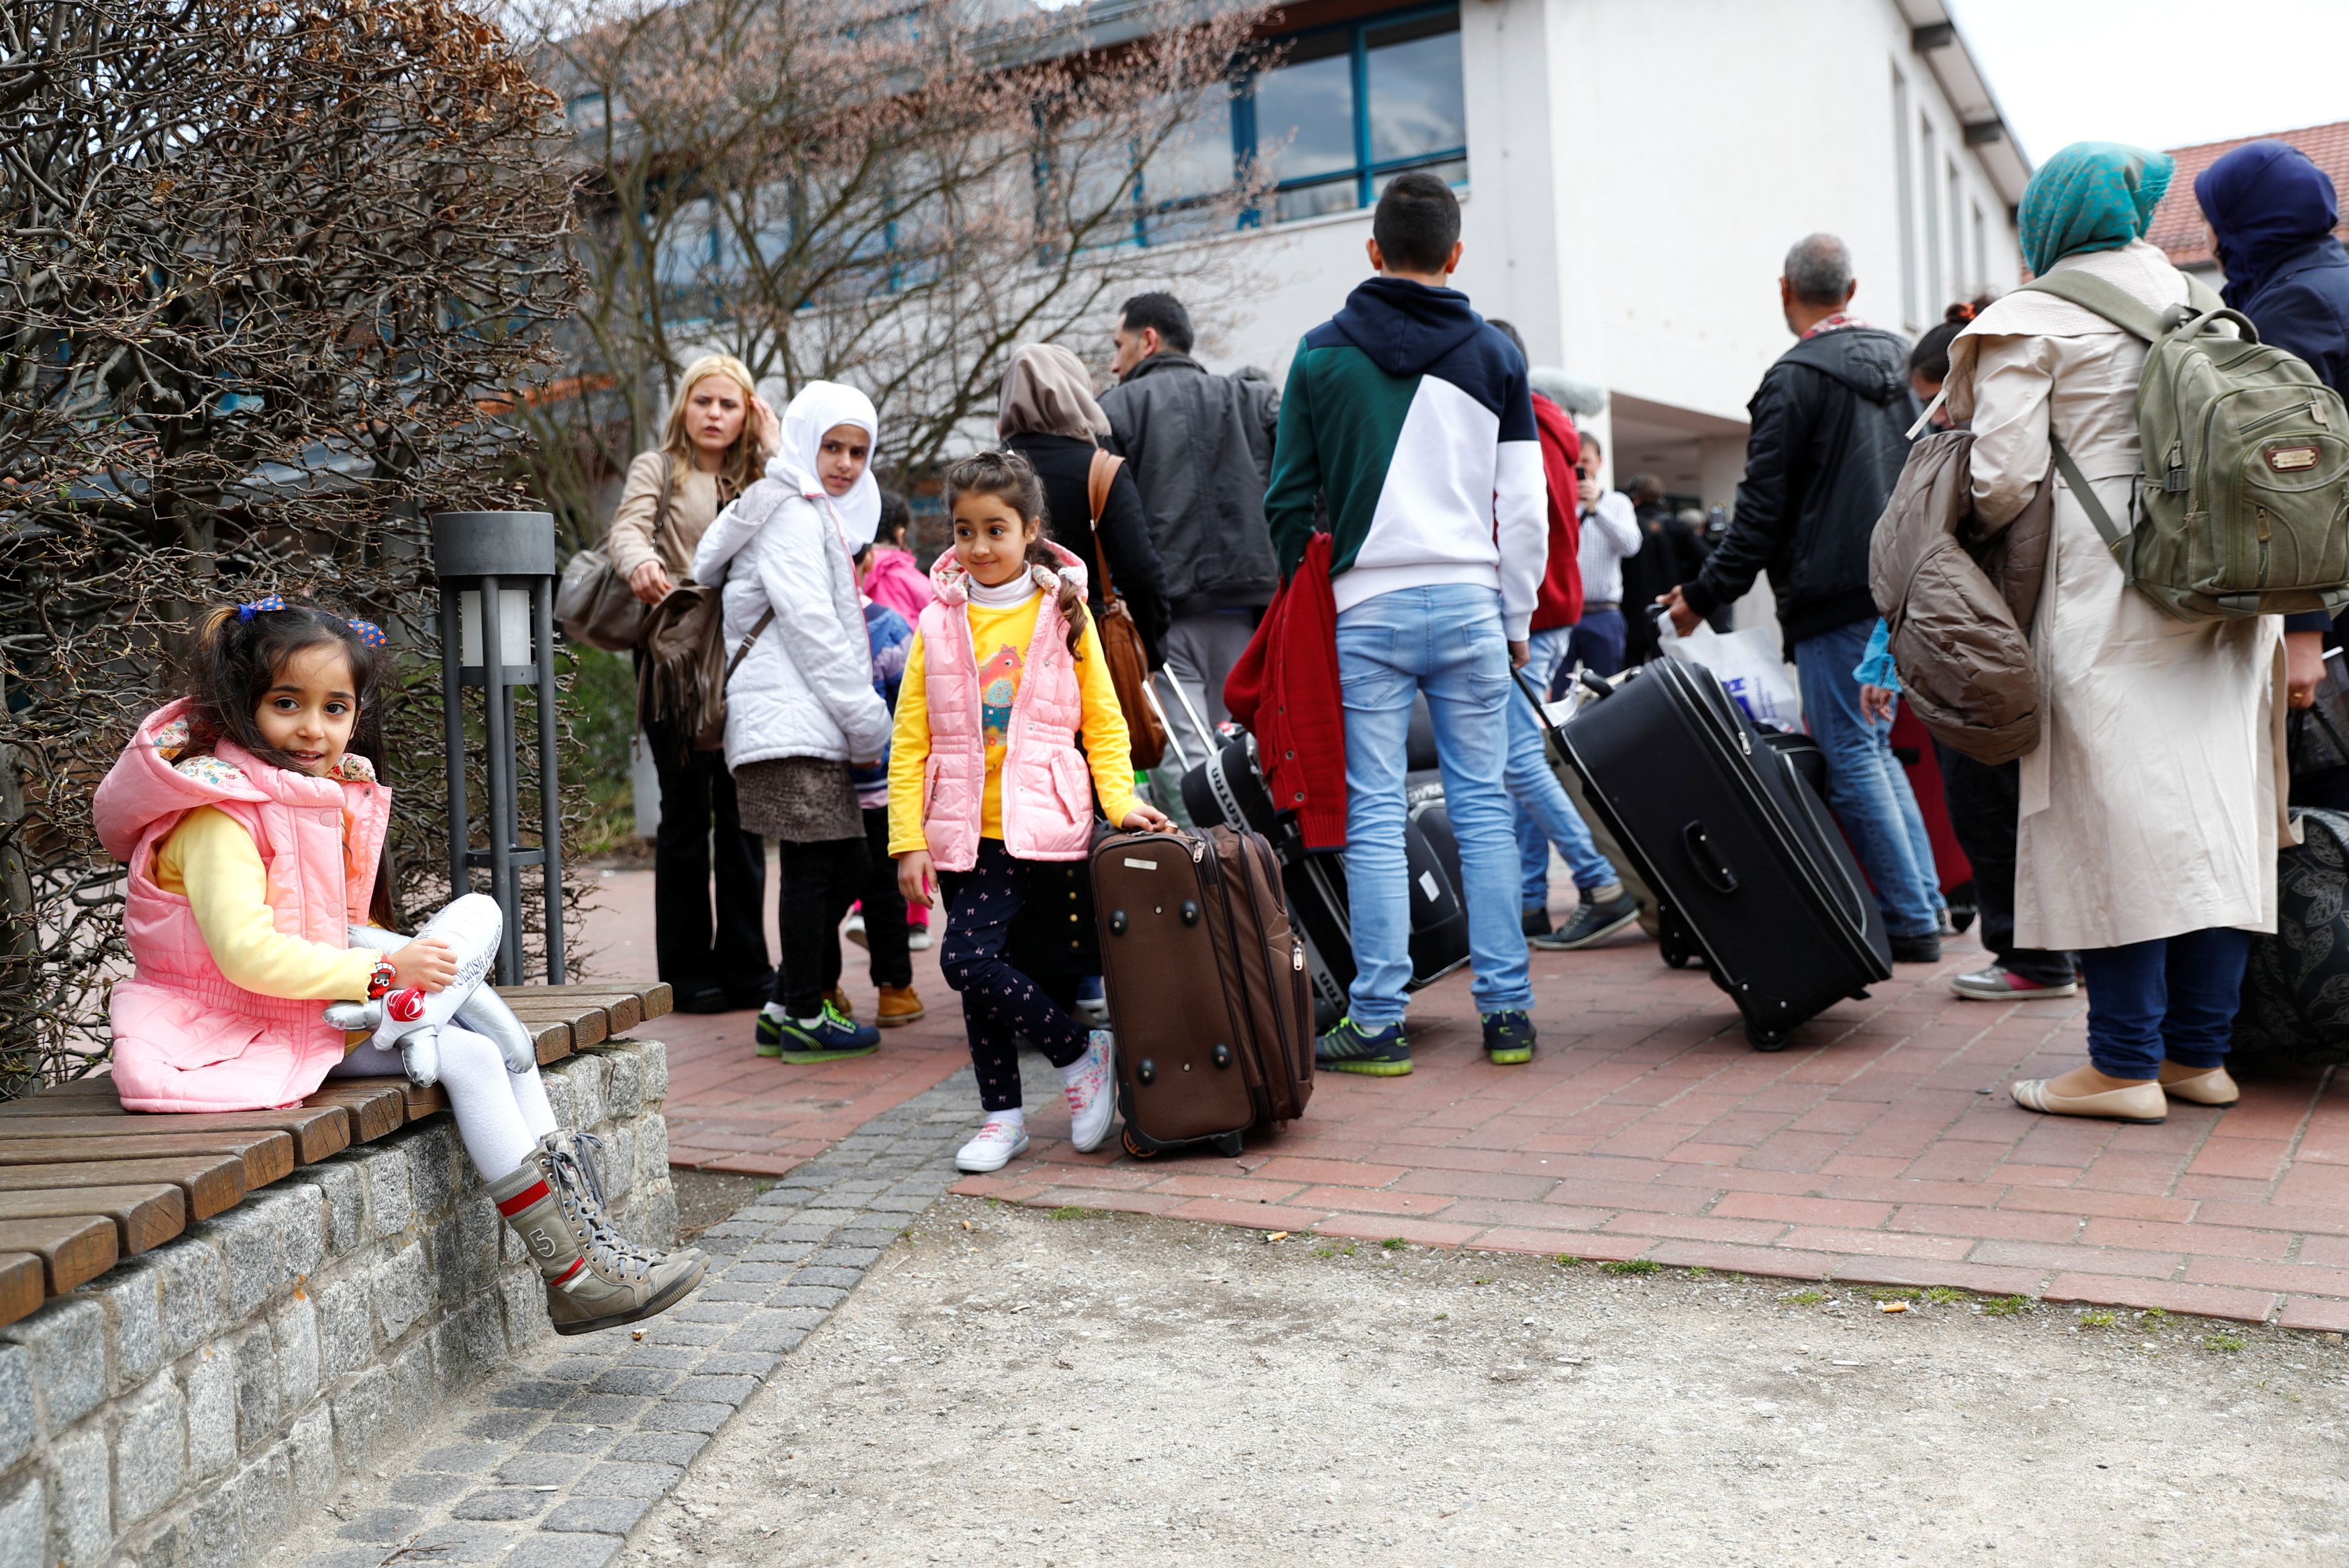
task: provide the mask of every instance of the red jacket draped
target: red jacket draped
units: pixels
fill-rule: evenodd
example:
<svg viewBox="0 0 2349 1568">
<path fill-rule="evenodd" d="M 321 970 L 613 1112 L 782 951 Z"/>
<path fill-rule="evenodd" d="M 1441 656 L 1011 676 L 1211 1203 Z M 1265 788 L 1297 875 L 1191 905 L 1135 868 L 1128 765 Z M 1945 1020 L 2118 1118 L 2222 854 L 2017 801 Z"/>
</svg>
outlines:
<svg viewBox="0 0 2349 1568">
<path fill-rule="evenodd" d="M 1347 841 L 1344 718 L 1337 667 L 1330 534 L 1314 534 L 1298 567 L 1273 597 L 1251 642 L 1227 677 L 1223 696 L 1226 709 L 1257 740 L 1259 759 L 1277 810 L 1296 811 L 1306 849 L 1342 849 Z"/>
<path fill-rule="evenodd" d="M 1537 392 L 1532 400 L 1547 489 L 1549 526 L 1547 567 L 1529 627 L 1536 632 L 1574 625 L 1581 617 L 1584 594 L 1578 562 L 1579 511 L 1577 468 L 1580 444 L 1578 434 L 1562 407 Z"/>
</svg>

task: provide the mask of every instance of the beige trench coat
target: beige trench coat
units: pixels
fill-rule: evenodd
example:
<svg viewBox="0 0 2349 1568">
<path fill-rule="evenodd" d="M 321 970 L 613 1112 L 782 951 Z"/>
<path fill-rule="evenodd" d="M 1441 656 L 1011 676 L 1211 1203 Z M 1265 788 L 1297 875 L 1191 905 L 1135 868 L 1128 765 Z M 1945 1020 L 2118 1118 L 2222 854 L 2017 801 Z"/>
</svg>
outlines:
<svg viewBox="0 0 2349 1568">
<path fill-rule="evenodd" d="M 2042 688 L 2042 741 L 2023 761 L 2015 897 L 2017 944 L 2052 950 L 2104 948 L 2217 927 L 2274 931 L 2277 842 L 2284 830 L 2281 617 L 2211 622 L 2176 621 L 2131 588 L 2081 506 L 2058 478 L 2054 535 L 2032 636 Z M 1953 343 L 1948 388 L 1953 417 L 1972 421 L 1972 487 L 1978 511 L 1997 524 L 2016 515 L 2049 470 L 2051 426 L 2116 520 L 2127 519 L 2141 459 L 2133 406 L 2146 345 L 2090 313 L 2048 295 L 2020 292 L 1998 300 Z M 2056 263 L 2106 277 L 2158 310 L 2186 299 L 2185 277 L 2142 241 L 2117 251 L 2075 255 Z"/>
</svg>

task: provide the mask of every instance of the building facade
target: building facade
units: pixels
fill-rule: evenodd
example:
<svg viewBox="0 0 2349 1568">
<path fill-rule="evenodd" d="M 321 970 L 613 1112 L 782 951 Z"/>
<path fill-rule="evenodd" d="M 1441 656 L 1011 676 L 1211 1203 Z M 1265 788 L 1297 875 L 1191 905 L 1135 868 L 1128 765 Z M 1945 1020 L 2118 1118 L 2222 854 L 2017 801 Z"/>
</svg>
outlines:
<svg viewBox="0 0 2349 1568">
<path fill-rule="evenodd" d="M 1462 191 L 1466 251 L 1456 282 L 1485 314 L 1515 323 L 1535 360 L 1608 389 L 1610 406 L 1599 418 L 1615 474 L 1656 471 L 1676 497 L 1727 505 L 1743 468 L 1745 404 L 1762 373 L 1789 344 L 1775 292 L 1785 250 L 1816 229 L 1840 233 L 1854 252 L 1861 315 L 1912 335 L 1940 318 L 1946 304 L 2013 284 L 2020 265 L 2012 212 L 2029 170 L 1939 0 L 1451 0 L 1431 5 L 1309 0 L 1284 12 L 1279 64 L 1239 86 L 1229 101 L 1232 153 L 1262 159 L 1279 186 L 1232 242 L 1247 246 L 1247 284 L 1201 350 L 1220 369 L 1257 364 L 1281 377 L 1300 333 L 1330 314 L 1366 269 L 1371 201 L 1395 171 L 1418 166 L 1442 170 Z M 1151 209 L 1217 176 L 1221 113 L 1143 174 Z M 1141 248 L 1185 234 L 1175 224 Z"/>
</svg>

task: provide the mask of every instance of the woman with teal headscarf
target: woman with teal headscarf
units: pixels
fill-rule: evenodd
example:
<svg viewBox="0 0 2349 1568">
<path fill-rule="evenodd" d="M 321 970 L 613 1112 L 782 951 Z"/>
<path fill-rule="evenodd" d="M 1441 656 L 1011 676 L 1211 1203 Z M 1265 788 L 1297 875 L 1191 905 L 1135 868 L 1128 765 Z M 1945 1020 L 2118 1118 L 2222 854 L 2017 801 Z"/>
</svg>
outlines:
<svg viewBox="0 0 2349 1568">
<path fill-rule="evenodd" d="M 2021 947 L 2076 951 L 2088 991 L 2087 1063 L 2054 1078 L 2014 1083 L 2014 1101 L 2040 1113 L 2159 1122 L 2173 1104 L 2230 1106 L 2239 1094 L 2224 1066 L 2251 931 L 2273 931 L 2282 778 L 2271 727 L 2280 662 L 2278 617 L 2195 624 L 2172 619 L 2128 585 L 2078 502 L 2051 471 L 2051 437 L 2062 441 L 2112 515 L 2128 516 L 2141 461 L 2134 399 L 2147 346 L 2094 314 L 2043 292 L 2016 291 L 1990 305 L 1951 345 L 1948 406 L 1976 435 L 1970 459 L 1976 511 L 1993 528 L 2013 520 L 2044 483 L 2055 486 L 2054 539 L 2032 635 L 2043 696 L 2041 744 L 2021 762 L 2014 939 Z M 2157 313 L 2188 299 L 2187 279 L 2143 236 L 2174 170 L 2168 156 L 2114 143 L 2077 143 L 2053 156 L 2029 181 L 2017 215 L 2025 261 L 2035 273 L 2076 270 L 2120 287 Z"/>
</svg>

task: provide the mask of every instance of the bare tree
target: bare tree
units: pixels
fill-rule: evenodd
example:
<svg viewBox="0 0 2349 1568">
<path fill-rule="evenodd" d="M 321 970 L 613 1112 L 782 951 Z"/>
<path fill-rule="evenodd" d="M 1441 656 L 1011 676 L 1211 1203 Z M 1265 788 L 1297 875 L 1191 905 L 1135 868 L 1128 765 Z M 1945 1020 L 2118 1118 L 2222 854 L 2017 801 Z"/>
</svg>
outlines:
<svg viewBox="0 0 2349 1568">
<path fill-rule="evenodd" d="M 1263 9 L 1226 0 L 1126 9 L 1110 43 L 1087 11 L 922 0 L 576 0 L 538 13 L 543 68 L 566 98 L 586 202 L 574 245 L 589 284 L 585 302 L 562 336 L 572 378 L 530 411 L 550 468 L 546 491 L 585 540 L 600 534 L 595 487 L 656 438 L 673 380 L 692 356 L 717 347 L 738 354 L 761 380 L 844 379 L 870 392 L 884 416 L 879 466 L 905 475 L 931 468 L 973 415 L 989 414 L 1009 352 L 1022 342 L 1101 335 L 1104 313 L 1138 273 L 1211 300 L 1231 285 L 1231 246 L 1181 242 L 1231 230 L 1258 192 L 1253 171 L 1235 170 L 1226 94 Z"/>
<path fill-rule="evenodd" d="M 82 1068 L 104 1053 L 104 987 L 121 968 L 119 871 L 94 841 L 88 795 L 145 710 L 192 619 L 209 605 L 277 591 L 367 615 L 429 655 L 432 635 L 421 518 L 434 509 L 517 504 L 515 433 L 499 422 L 543 372 L 548 334 L 577 287 L 565 242 L 574 210 L 558 105 L 497 27 L 451 0 L 47 0 L 0 6 L 0 1094 Z M 399 795 L 394 851 L 409 915 L 443 889 L 437 658 L 409 656 L 384 717 Z"/>
</svg>

